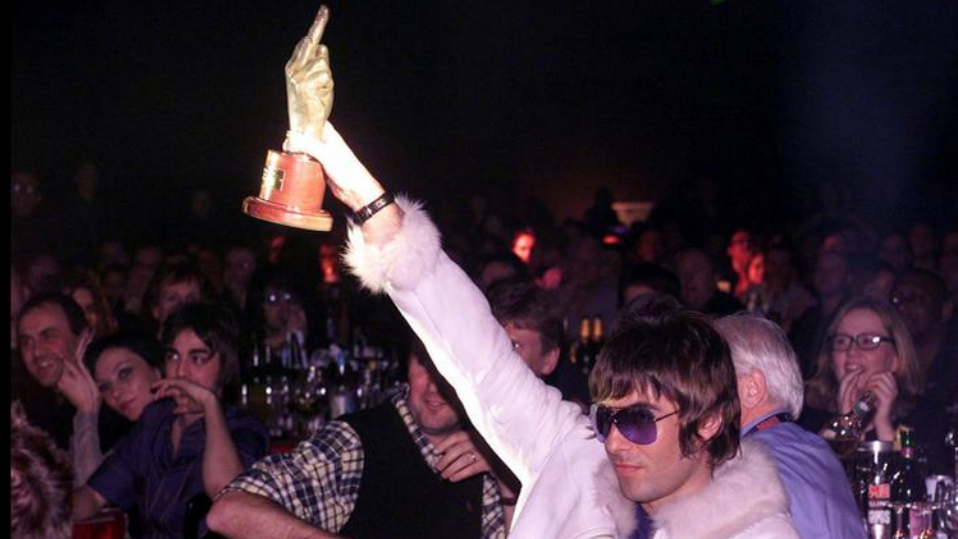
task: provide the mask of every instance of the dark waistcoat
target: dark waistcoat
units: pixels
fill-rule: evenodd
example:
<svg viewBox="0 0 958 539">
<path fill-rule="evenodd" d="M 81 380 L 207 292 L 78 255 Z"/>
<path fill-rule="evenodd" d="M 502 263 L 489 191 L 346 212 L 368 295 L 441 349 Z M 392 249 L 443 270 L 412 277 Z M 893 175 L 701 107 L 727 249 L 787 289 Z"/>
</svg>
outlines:
<svg viewBox="0 0 958 539">
<path fill-rule="evenodd" d="M 357 502 L 348 522 L 339 534 L 356 539 L 400 538 L 417 539 L 479 539 L 481 534 L 483 476 L 475 476 L 458 483 L 446 482 L 428 466 L 395 407 L 390 402 L 372 409 L 342 417 L 352 427 L 361 439 L 364 455 L 364 465 Z"/>
</svg>

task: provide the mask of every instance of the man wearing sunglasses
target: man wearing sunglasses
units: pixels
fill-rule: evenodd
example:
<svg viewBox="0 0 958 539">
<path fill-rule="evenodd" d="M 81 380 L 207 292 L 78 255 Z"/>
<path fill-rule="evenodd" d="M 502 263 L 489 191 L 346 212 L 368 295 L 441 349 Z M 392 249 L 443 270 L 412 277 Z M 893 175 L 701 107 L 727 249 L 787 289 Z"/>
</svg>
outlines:
<svg viewBox="0 0 958 539">
<path fill-rule="evenodd" d="M 651 519 L 654 538 L 775 538 L 798 537 L 788 515 L 787 499 L 776 472 L 774 461 L 759 442 L 739 439 L 739 410 L 734 366 L 727 345 L 706 316 L 681 309 L 669 298 L 634 303 L 613 331 L 589 380 L 594 402 L 590 414 L 598 439 L 602 440 L 624 496 L 638 503 Z"/>
<path fill-rule="evenodd" d="M 744 439 L 760 440 L 770 449 L 778 466 L 778 473 L 788 494 L 790 510 L 795 527 L 803 539 L 866 539 L 859 512 L 841 466 L 830 447 L 821 437 L 804 429 L 793 422 L 801 413 L 804 397 L 804 387 L 797 358 L 782 329 L 769 320 L 745 313 L 720 318 L 715 324 L 730 348 L 737 375 L 738 392 L 741 405 L 741 433 Z"/>
<path fill-rule="evenodd" d="M 636 501 L 653 517 L 656 538 L 798 538 L 787 516 L 787 501 L 770 456 L 751 442 L 739 453 L 735 374 L 726 344 L 704 317 L 685 313 L 628 321 L 610 337 L 594 374 L 599 406 L 593 414 L 603 445 L 576 404 L 562 401 L 559 391 L 545 385 L 522 361 L 479 289 L 441 250 L 438 231 L 419 205 L 403 199 L 395 201 L 362 165 L 330 123 L 325 124 L 323 140 L 291 133 L 287 141 L 288 150 L 306 152 L 323 164 L 332 192 L 358 216 L 351 230 L 346 262 L 369 290 L 387 293 L 425 344 L 438 370 L 454 387 L 475 427 L 522 483 L 511 538 L 632 537 L 636 529 Z"/>
</svg>

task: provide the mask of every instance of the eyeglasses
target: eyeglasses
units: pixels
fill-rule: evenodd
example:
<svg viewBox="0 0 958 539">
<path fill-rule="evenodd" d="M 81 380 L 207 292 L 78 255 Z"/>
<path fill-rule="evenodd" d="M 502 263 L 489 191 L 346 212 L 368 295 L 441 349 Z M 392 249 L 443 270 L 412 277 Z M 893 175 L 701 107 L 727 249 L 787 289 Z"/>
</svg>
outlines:
<svg viewBox="0 0 958 539">
<path fill-rule="evenodd" d="M 875 350 L 884 342 L 895 343 L 894 339 L 888 337 L 875 334 L 864 333 L 854 336 L 843 334 L 832 335 L 829 339 L 831 351 L 848 351 L 852 347 L 853 343 L 861 350 L 866 351 Z"/>
<path fill-rule="evenodd" d="M 279 302 L 294 303 L 299 303 L 299 299 L 294 295 L 287 292 L 283 293 L 270 293 L 265 296 L 264 301 L 265 304 L 270 306 L 278 304 Z"/>
<path fill-rule="evenodd" d="M 616 409 L 597 404 L 593 404 L 590 409 L 590 420 L 600 442 L 605 442 L 609 435 L 613 424 L 625 438 L 635 444 L 645 445 L 653 443 L 657 437 L 657 422 L 678 413 L 678 410 L 672 412 L 656 418 L 647 405 L 639 404 L 624 408 Z"/>
</svg>

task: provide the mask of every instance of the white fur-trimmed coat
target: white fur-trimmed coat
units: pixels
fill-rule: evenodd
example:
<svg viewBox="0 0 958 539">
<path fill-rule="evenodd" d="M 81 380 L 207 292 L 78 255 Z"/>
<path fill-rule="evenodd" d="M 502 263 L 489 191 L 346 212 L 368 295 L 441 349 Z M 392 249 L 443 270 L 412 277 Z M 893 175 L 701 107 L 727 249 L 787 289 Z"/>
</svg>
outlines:
<svg viewBox="0 0 958 539">
<path fill-rule="evenodd" d="M 789 500 L 779 479 L 776 462 L 762 442 L 752 439 L 743 439 L 741 452 L 737 457 L 717 467 L 714 472 L 712 482 L 700 491 L 673 503 L 657 508 L 654 517 L 656 530 L 653 539 L 798 539 L 799 535 L 792 525 L 788 512 Z"/>
<path fill-rule="evenodd" d="M 563 401 L 559 392 L 540 381 L 513 351 L 510 340 L 492 314 L 485 298 L 463 271 L 441 251 L 439 232 L 419 205 L 397 196 L 397 202 L 405 213 L 400 233 L 383 249 L 366 245 L 359 228 L 350 229 L 346 262 L 369 290 L 386 292 L 425 344 L 438 370 L 455 389 L 473 424 L 497 454 L 516 475 L 523 485 L 514 516 L 509 539 L 554 538 L 625 538 L 636 528 L 634 504 L 621 495 L 613 470 L 588 421 L 576 404 Z"/>
<path fill-rule="evenodd" d="M 560 393 L 537 378 L 512 349 L 511 341 L 493 316 L 485 298 L 463 271 L 441 251 L 439 233 L 419 204 L 397 196 L 397 202 L 404 212 L 403 226 L 396 237 L 382 249 L 365 244 L 360 228 L 350 229 L 346 263 L 369 290 L 387 293 L 427 348 L 438 370 L 455 389 L 472 422 L 497 454 L 517 476 L 523 485 L 509 538 L 627 538 L 635 529 L 635 505 L 621 494 L 615 474 L 588 421 L 575 404 L 562 401 Z M 788 516 L 788 501 L 777 476 L 774 461 L 758 443 L 743 443 L 743 454 L 717 469 L 712 483 L 701 492 L 655 511 L 655 539 L 798 539 Z"/>
</svg>

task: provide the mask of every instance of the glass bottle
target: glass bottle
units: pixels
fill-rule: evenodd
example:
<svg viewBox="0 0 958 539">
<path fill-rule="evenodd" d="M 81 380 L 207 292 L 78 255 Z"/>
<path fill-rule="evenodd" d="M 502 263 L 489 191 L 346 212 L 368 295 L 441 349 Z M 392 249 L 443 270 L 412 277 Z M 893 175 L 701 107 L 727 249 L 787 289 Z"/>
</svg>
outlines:
<svg viewBox="0 0 958 539">
<path fill-rule="evenodd" d="M 591 371 L 598 359 L 598 356 L 604 342 L 604 335 L 602 319 L 598 316 L 592 317 L 592 333 L 589 345 L 589 370 Z"/>
<path fill-rule="evenodd" d="M 894 475 L 894 444 L 890 442 L 873 441 L 864 443 L 858 448 L 860 469 L 857 480 L 853 480 L 854 489 L 863 498 L 862 502 L 869 539 L 891 539 L 894 521 L 891 500 L 891 485 Z"/>
<path fill-rule="evenodd" d="M 584 374 L 588 375 L 590 369 L 589 360 L 589 347 L 591 336 L 590 321 L 588 317 L 583 317 L 580 322 L 579 337 L 578 341 L 573 345 L 573 349 L 570 358 L 571 362 L 577 366 Z"/>
<path fill-rule="evenodd" d="M 356 391 L 357 387 L 356 376 L 348 361 L 346 352 L 334 345 L 329 348 L 333 358 L 328 367 L 328 393 L 330 418 L 335 419 L 342 415 L 356 411 Z"/>
<path fill-rule="evenodd" d="M 862 437 L 864 430 L 874 411 L 877 401 L 876 397 L 870 392 L 865 392 L 860 399 L 856 402 L 851 411 L 845 414 L 836 416 L 827 423 L 819 433 L 831 446 L 833 450 L 840 459 L 848 459 L 855 451 Z"/>
<path fill-rule="evenodd" d="M 922 502 L 926 500 L 927 494 L 925 482 L 920 463 L 917 458 L 917 454 L 914 431 L 903 428 L 900 432 L 901 449 L 899 454 L 897 470 L 892 486 L 892 497 L 893 501 L 904 503 Z"/>
</svg>

